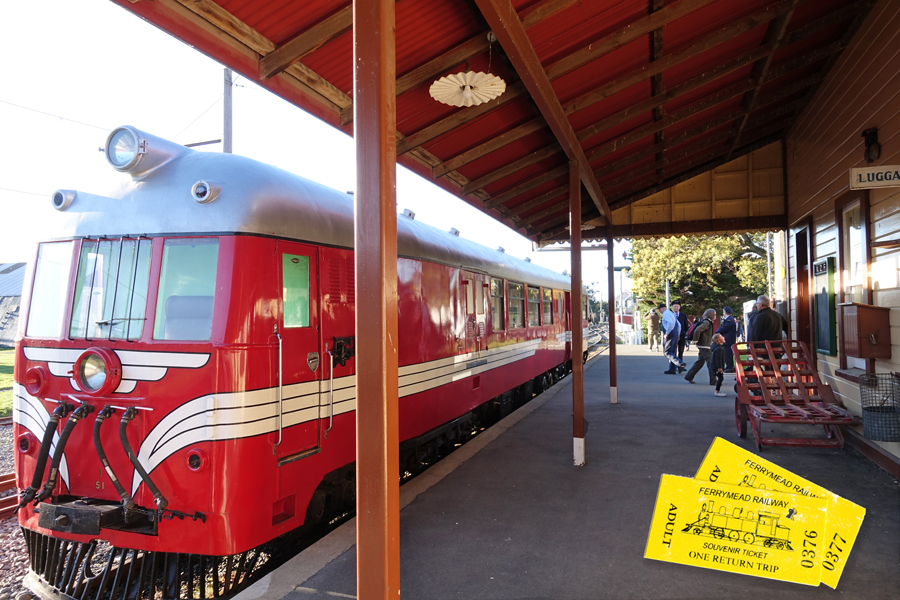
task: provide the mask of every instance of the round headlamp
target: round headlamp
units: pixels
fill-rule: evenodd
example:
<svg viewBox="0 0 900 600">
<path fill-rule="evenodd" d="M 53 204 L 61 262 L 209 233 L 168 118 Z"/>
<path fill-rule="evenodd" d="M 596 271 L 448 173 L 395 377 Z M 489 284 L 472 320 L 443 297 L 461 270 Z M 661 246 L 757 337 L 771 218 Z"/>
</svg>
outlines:
<svg viewBox="0 0 900 600">
<path fill-rule="evenodd" d="M 146 143 L 137 130 L 129 126 L 123 126 L 112 131 L 107 140 L 105 148 L 106 159 L 117 171 L 129 171 L 136 167 L 146 152 Z"/>
<path fill-rule="evenodd" d="M 81 391 L 93 395 L 107 395 L 117 388 L 121 380 L 121 364 L 117 355 L 111 350 L 104 348 L 91 348 L 83 352 L 75 362 L 72 375 Z"/>
</svg>

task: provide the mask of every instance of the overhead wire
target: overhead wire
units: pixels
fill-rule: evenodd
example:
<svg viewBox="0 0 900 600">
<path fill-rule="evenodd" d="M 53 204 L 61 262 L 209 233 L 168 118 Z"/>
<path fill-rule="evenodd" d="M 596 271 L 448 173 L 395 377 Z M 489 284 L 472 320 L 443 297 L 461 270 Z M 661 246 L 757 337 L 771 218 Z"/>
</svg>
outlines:
<svg viewBox="0 0 900 600">
<path fill-rule="evenodd" d="M 222 94 L 205 110 L 181 130 L 173 136 L 173 139 L 177 138 L 179 135 L 185 131 L 214 107 L 224 98 L 224 94 Z"/>
<path fill-rule="evenodd" d="M 106 131 L 110 131 L 112 129 L 108 127 L 103 127 L 57 115 L 25 106 L 2 100 L 0 100 L 0 103 L 26 110 L 67 121 L 78 124 Z"/>
</svg>

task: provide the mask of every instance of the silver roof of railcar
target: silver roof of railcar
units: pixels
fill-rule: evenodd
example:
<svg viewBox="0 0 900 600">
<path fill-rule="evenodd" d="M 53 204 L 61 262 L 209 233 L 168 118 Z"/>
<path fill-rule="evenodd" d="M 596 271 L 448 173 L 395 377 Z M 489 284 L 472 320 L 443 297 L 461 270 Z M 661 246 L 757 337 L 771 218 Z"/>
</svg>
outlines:
<svg viewBox="0 0 900 600">
<path fill-rule="evenodd" d="M 234 233 L 267 235 L 338 247 L 352 248 L 354 243 L 353 197 L 274 167 L 237 155 L 201 152 L 181 147 L 168 161 L 136 180 L 125 174 L 119 187 L 106 196 L 77 192 L 72 203 L 59 213 L 60 221 L 55 238 L 102 236 L 215 233 Z M 398 216 L 398 255 L 467 269 L 534 285 L 570 290 L 570 279 L 557 273 L 403 216 Z M 207 204 L 198 203 L 191 195 L 191 189 L 201 179 L 221 188 L 219 195 Z"/>
</svg>

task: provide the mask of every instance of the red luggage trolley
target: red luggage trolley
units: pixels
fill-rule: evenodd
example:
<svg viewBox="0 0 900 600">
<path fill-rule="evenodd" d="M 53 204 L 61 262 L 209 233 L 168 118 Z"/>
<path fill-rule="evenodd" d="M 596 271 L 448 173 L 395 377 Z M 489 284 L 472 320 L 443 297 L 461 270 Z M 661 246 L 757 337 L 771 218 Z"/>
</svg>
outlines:
<svg viewBox="0 0 900 600">
<path fill-rule="evenodd" d="M 749 419 L 758 450 L 765 446 L 794 446 L 843 447 L 844 440 L 840 426 L 857 424 L 861 421 L 845 409 L 836 399 L 831 387 L 821 382 L 805 343 L 795 340 L 772 341 L 740 343 L 734 345 L 737 378 L 735 408 L 736 425 L 739 437 L 745 437 Z M 763 437 L 761 423 L 822 425 L 826 438 Z"/>
</svg>

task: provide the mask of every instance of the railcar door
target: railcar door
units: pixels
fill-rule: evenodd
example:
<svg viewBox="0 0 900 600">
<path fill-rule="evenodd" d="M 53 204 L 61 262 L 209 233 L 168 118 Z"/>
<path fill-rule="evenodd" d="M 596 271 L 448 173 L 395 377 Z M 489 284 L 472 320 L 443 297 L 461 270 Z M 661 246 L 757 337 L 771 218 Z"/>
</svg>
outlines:
<svg viewBox="0 0 900 600">
<path fill-rule="evenodd" d="M 485 275 L 468 272 L 463 272 L 463 283 L 465 298 L 466 338 L 465 352 L 469 353 L 473 352 L 478 353 L 483 350 L 486 332 L 486 296 L 485 291 L 486 279 Z"/>
<path fill-rule="evenodd" d="M 281 338 L 280 356 L 277 363 L 280 371 L 280 393 L 277 398 L 278 422 L 276 433 L 276 457 L 282 462 L 316 450 L 319 444 L 320 412 L 319 380 L 323 371 L 319 333 L 320 313 L 318 286 L 318 253 L 316 247 L 279 240 L 276 244 L 276 257 L 279 272 L 278 331 Z"/>
</svg>

